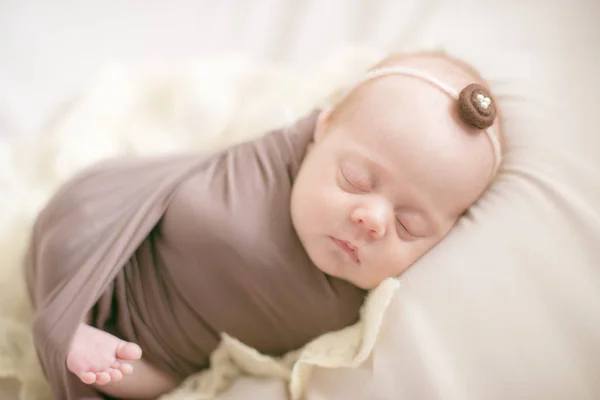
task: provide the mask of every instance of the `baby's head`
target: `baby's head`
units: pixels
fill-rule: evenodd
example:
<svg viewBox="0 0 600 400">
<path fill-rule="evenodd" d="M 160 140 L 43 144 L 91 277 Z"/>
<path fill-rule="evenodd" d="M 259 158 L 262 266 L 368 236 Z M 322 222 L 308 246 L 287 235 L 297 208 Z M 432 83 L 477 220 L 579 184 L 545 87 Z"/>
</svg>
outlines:
<svg viewBox="0 0 600 400">
<path fill-rule="evenodd" d="M 314 142 L 305 159 L 293 187 L 291 207 L 293 224 L 311 260 L 325 273 L 347 280 L 364 289 L 373 288 L 386 278 L 399 275 L 445 237 L 460 217 L 485 191 L 493 179 L 500 160 L 500 138 L 499 117 L 494 118 L 495 104 L 484 88 L 486 83 L 470 68 L 442 55 L 432 54 L 393 55 L 377 65 L 335 107 L 320 114 L 315 131 Z M 472 83 L 481 85 L 473 95 L 459 101 L 455 96 Z M 471 109 L 461 113 L 459 103 Z M 486 131 L 473 125 L 485 126 L 494 122 Z"/>
</svg>

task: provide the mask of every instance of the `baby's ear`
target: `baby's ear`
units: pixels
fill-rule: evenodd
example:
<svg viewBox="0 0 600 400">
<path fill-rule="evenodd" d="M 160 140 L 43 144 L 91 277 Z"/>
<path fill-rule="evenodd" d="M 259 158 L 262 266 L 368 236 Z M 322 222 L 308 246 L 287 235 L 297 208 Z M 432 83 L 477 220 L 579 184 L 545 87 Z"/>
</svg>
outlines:
<svg viewBox="0 0 600 400">
<path fill-rule="evenodd" d="M 324 138 L 328 132 L 329 125 L 331 113 L 331 109 L 323 109 L 320 113 L 317 119 L 315 129 L 313 141 L 316 143 L 320 142 Z"/>
</svg>

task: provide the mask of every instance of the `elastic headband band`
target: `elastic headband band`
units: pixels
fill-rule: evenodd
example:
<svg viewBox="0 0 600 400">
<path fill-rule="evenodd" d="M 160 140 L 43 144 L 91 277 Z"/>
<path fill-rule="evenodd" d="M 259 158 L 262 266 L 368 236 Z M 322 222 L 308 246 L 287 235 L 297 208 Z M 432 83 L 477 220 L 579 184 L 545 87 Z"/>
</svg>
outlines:
<svg viewBox="0 0 600 400">
<path fill-rule="evenodd" d="M 471 84 L 466 87 L 459 93 L 452 87 L 446 84 L 435 77 L 423 71 L 410 68 L 396 66 L 394 67 L 383 67 L 371 70 L 364 74 L 346 93 L 347 94 L 360 85 L 368 81 L 379 77 L 396 74 L 414 77 L 430 83 L 440 89 L 452 98 L 458 102 L 460 116 L 466 123 L 476 128 L 484 131 L 493 149 L 495 163 L 492 173 L 492 177 L 497 173 L 502 159 L 502 152 L 500 143 L 497 137 L 491 129 L 496 115 L 496 108 L 490 93 L 484 86 L 477 84 Z"/>
</svg>

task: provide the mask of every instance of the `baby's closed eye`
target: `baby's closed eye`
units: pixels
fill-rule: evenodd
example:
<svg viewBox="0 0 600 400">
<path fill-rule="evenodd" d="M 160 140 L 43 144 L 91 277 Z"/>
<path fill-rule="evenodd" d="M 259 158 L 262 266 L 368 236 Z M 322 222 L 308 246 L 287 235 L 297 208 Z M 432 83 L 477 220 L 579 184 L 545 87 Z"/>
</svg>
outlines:
<svg viewBox="0 0 600 400">
<path fill-rule="evenodd" d="M 340 179 L 342 187 L 348 190 L 367 193 L 373 190 L 373 182 L 372 178 L 367 170 L 351 163 L 343 163 L 339 170 Z"/>
<path fill-rule="evenodd" d="M 402 233 L 410 235 L 410 237 L 415 238 L 422 238 L 427 236 L 427 228 L 425 225 L 423 220 L 417 215 L 416 216 L 409 212 L 405 213 L 401 213 L 396 217 L 398 228 Z"/>
</svg>

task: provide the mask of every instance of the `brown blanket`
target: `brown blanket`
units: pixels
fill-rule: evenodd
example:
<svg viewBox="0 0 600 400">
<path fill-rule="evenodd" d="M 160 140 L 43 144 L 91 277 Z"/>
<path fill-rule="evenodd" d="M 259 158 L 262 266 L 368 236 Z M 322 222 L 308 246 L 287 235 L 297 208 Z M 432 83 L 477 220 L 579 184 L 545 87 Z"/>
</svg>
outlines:
<svg viewBox="0 0 600 400">
<path fill-rule="evenodd" d="M 74 332 L 87 313 L 93 311 L 93 325 L 141 346 L 147 360 L 179 379 L 208 366 L 210 352 L 216 349 L 222 331 L 266 354 L 279 355 L 299 347 L 322 333 L 339 329 L 355 322 L 365 293 L 348 283 L 325 275 L 312 264 L 297 238 L 291 222 L 289 204 L 291 188 L 313 133 L 316 111 L 289 128 L 271 131 L 258 139 L 236 145 L 210 156 L 180 155 L 152 158 L 112 159 L 89 168 L 65 184 L 49 202 L 36 221 L 26 261 L 27 283 L 36 310 L 33 326 L 35 345 L 44 371 L 50 382 L 55 398 L 66 400 L 102 397 L 91 387 L 83 384 L 66 369 L 66 359 Z"/>
</svg>

